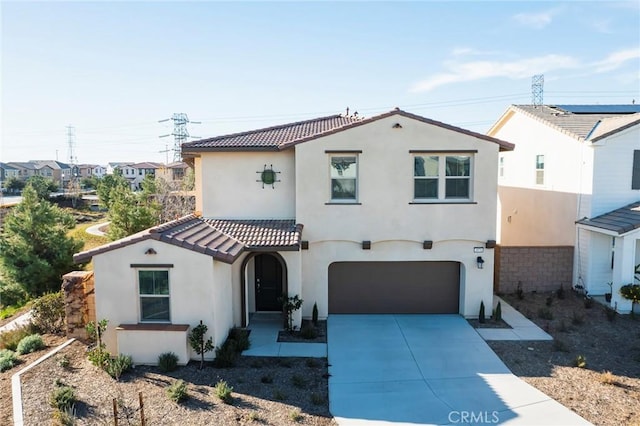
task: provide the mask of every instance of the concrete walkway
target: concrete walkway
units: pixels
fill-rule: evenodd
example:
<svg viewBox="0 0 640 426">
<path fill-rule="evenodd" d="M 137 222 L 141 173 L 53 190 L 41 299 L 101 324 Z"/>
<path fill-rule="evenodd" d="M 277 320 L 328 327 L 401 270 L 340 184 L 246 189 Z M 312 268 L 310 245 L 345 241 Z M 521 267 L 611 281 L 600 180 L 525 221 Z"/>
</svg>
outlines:
<svg viewBox="0 0 640 426">
<path fill-rule="evenodd" d="M 308 357 L 323 358 L 327 356 L 327 343 L 299 343 L 277 342 L 279 330 L 282 330 L 282 315 L 278 313 L 273 314 L 269 313 L 252 314 L 248 328 L 252 331 L 249 336 L 250 344 L 250 348 L 241 354 L 247 356 L 286 357 Z"/>
<path fill-rule="evenodd" d="M 0 326 L 0 333 L 7 331 L 26 325 L 30 322 L 31 318 L 31 311 L 29 311 L 17 317 L 3 326 Z"/>
<path fill-rule="evenodd" d="M 102 222 L 87 228 L 85 231 L 86 233 L 97 236 L 104 236 L 107 234 L 99 229 L 102 228 L 106 226 L 111 223 L 108 221 L 106 222 Z"/>
<path fill-rule="evenodd" d="M 512 307 L 506 302 L 497 296 L 494 296 L 493 305 L 493 309 L 497 306 L 498 302 L 501 302 L 502 319 L 513 328 L 509 329 L 475 328 L 479 335 L 486 341 L 507 340 L 525 340 L 530 341 L 539 340 L 546 341 L 553 340 L 553 337 L 541 329 L 534 323 L 528 319 L 518 311 Z"/>
<path fill-rule="evenodd" d="M 330 410 L 340 426 L 365 425 L 445 425 L 470 424 L 545 425 L 589 425 L 586 421 L 568 409 L 512 374 L 469 323 L 460 315 L 330 315 L 328 322 L 328 345 Z"/>
</svg>

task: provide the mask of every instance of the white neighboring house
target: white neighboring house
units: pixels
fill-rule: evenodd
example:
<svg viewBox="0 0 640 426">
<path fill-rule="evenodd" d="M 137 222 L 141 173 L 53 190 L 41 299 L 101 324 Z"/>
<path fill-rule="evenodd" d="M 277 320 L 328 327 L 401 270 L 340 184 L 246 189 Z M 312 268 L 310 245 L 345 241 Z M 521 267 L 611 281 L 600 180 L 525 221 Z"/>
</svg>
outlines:
<svg viewBox="0 0 640 426">
<path fill-rule="evenodd" d="M 487 133 L 491 136 L 515 142 L 517 150 L 501 153 L 499 163 L 499 193 L 501 216 L 499 224 L 500 244 L 508 246 L 575 246 L 573 269 L 573 285 L 583 287 L 590 295 L 601 295 L 612 292 L 611 306 L 628 313 L 632 304 L 620 297 L 619 289 L 622 285 L 634 282 L 634 266 L 640 263 L 640 105 L 566 105 L 552 106 L 512 105 Z"/>
<path fill-rule="evenodd" d="M 93 165 L 91 171 L 92 176 L 93 176 L 100 179 L 106 175 L 107 173 L 107 169 L 105 166 L 97 165 Z"/>
<path fill-rule="evenodd" d="M 131 184 L 137 189 L 141 189 L 141 184 L 144 179 L 148 175 L 155 177 L 157 170 L 164 166 L 160 163 L 146 162 L 138 163 L 130 165 L 135 171 L 135 176 Z"/>
<path fill-rule="evenodd" d="M 302 317 L 310 317 L 315 302 L 321 318 L 340 313 L 453 313 L 477 318 L 481 302 L 491 307 L 497 203 L 497 167 L 499 151 L 514 149 L 511 143 L 397 110 L 367 119 L 337 115 L 192 142 L 182 145 L 183 155 L 195 163 L 196 208 L 201 214 L 185 217 L 74 256 L 77 263 L 94 259 L 96 318 L 111 321 L 104 338 L 110 352 L 131 354 L 135 363 L 155 363 L 159 354 L 171 350 L 178 354 L 182 364 L 191 356 L 186 340 L 188 329 L 203 320 L 216 347 L 223 342 L 232 326 L 247 326 L 254 312 L 282 312 L 281 295 L 299 295 L 304 301 L 302 309 L 294 314 L 294 323 L 299 327 Z"/>
</svg>

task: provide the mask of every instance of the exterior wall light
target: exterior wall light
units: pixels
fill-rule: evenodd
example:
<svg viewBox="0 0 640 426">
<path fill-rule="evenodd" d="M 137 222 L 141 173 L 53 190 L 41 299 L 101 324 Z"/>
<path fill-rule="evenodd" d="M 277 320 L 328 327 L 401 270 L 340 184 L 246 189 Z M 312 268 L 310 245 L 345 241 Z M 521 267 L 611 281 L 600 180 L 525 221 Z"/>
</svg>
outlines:
<svg viewBox="0 0 640 426">
<path fill-rule="evenodd" d="M 150 248 L 144 252 L 146 253 L 144 254 L 149 255 L 154 255 L 158 253 L 152 248 Z"/>
<path fill-rule="evenodd" d="M 365 250 L 370 250 L 371 248 L 371 241 L 362 241 L 362 249 Z"/>
<path fill-rule="evenodd" d="M 483 266 L 485 262 L 483 258 L 480 256 L 478 256 L 477 259 L 477 268 L 479 269 L 483 269 Z"/>
</svg>

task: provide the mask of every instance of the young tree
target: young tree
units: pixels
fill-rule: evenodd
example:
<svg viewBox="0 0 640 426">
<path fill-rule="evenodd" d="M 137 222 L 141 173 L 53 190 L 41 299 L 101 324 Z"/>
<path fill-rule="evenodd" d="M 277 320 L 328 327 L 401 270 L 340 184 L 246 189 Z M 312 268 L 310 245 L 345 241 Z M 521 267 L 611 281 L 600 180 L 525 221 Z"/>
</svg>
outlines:
<svg viewBox="0 0 640 426">
<path fill-rule="evenodd" d="M 99 182 L 97 186 L 97 194 L 99 198 L 100 202 L 105 208 L 110 209 L 111 207 L 111 193 L 114 188 L 130 188 L 128 181 L 120 174 L 105 175 Z"/>
<path fill-rule="evenodd" d="M 204 367 L 204 356 L 206 352 L 211 352 L 214 348 L 212 338 L 205 340 L 205 336 L 208 328 L 200 319 L 200 323 L 195 327 L 191 331 L 188 336 L 189 341 L 192 348 L 196 353 L 196 354 L 201 355 L 201 361 L 199 369 L 202 370 Z"/>
<path fill-rule="evenodd" d="M 62 275 L 74 269 L 73 254 L 81 249 L 83 243 L 67 236 L 67 231 L 75 225 L 74 217 L 48 202 L 40 198 L 32 185 L 28 184 L 25 188 L 22 201 L 5 218 L 3 231 L 0 235 L 0 259 L 5 273 L 9 279 L 21 285 L 28 294 L 37 296 L 50 292 L 57 292 L 60 288 Z"/>
<path fill-rule="evenodd" d="M 38 197 L 43 200 L 48 200 L 51 193 L 58 190 L 58 185 L 51 179 L 46 178 L 42 176 L 31 176 L 27 181 L 27 185 L 31 185 L 36 192 Z"/>
<path fill-rule="evenodd" d="M 160 206 L 160 222 L 167 222 L 192 213 L 195 211 L 195 197 L 184 187 L 185 181 L 168 181 L 161 178 L 157 178 L 154 183 L 154 188 L 153 197 Z"/>
<path fill-rule="evenodd" d="M 108 237 L 113 240 L 119 239 L 159 224 L 159 208 L 157 204 L 154 200 L 147 197 L 142 193 L 137 195 L 127 187 L 117 186 L 112 189 L 109 197 L 110 201 L 109 216 L 111 222 L 109 226 Z"/>
<path fill-rule="evenodd" d="M 5 187 L 9 193 L 16 193 L 24 189 L 26 183 L 23 181 L 13 176 L 6 180 Z"/>
</svg>

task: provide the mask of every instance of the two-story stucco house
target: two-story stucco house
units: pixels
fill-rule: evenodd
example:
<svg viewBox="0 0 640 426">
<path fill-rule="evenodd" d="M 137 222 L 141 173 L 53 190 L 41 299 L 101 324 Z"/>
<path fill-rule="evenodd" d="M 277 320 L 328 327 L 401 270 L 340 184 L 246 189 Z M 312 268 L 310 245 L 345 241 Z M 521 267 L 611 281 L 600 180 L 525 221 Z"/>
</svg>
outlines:
<svg viewBox="0 0 640 426">
<path fill-rule="evenodd" d="M 216 346 L 222 344 L 230 327 L 248 325 L 254 312 L 281 311 L 280 295 L 299 295 L 304 301 L 303 309 L 295 314 L 295 323 L 299 325 L 302 317 L 310 317 L 315 302 L 321 317 L 339 313 L 457 313 L 466 317 L 477 317 L 481 301 L 491 307 L 496 226 L 498 153 L 513 148 L 513 144 L 397 110 L 366 119 L 338 115 L 185 143 L 181 152 L 195 164 L 197 215 L 182 218 L 75 256 L 78 263 L 94 258 L 96 317 L 111 320 L 106 339 L 109 350 L 133 355 L 135 362 L 155 363 L 159 353 L 173 349 L 185 363 L 190 355 L 186 340 L 187 329 L 202 320 L 207 326 Z"/>
<path fill-rule="evenodd" d="M 612 292 L 611 305 L 622 312 L 629 311 L 631 304 L 619 296 L 620 285 L 634 282 L 634 266 L 640 263 L 640 105 L 566 105 L 554 106 L 512 105 L 490 130 L 488 135 L 514 142 L 517 146 L 516 151 L 500 153 L 499 168 L 499 198 L 500 204 L 499 241 L 502 247 L 517 246 L 539 249 L 526 252 L 531 267 L 549 271 L 549 265 L 557 262 L 552 253 L 558 253 L 558 247 L 576 248 L 570 259 L 572 285 L 584 288 L 590 295 L 601 295 Z M 536 271 L 521 268 L 522 280 L 538 275 Z M 542 254 L 532 260 L 532 253 Z"/>
</svg>

